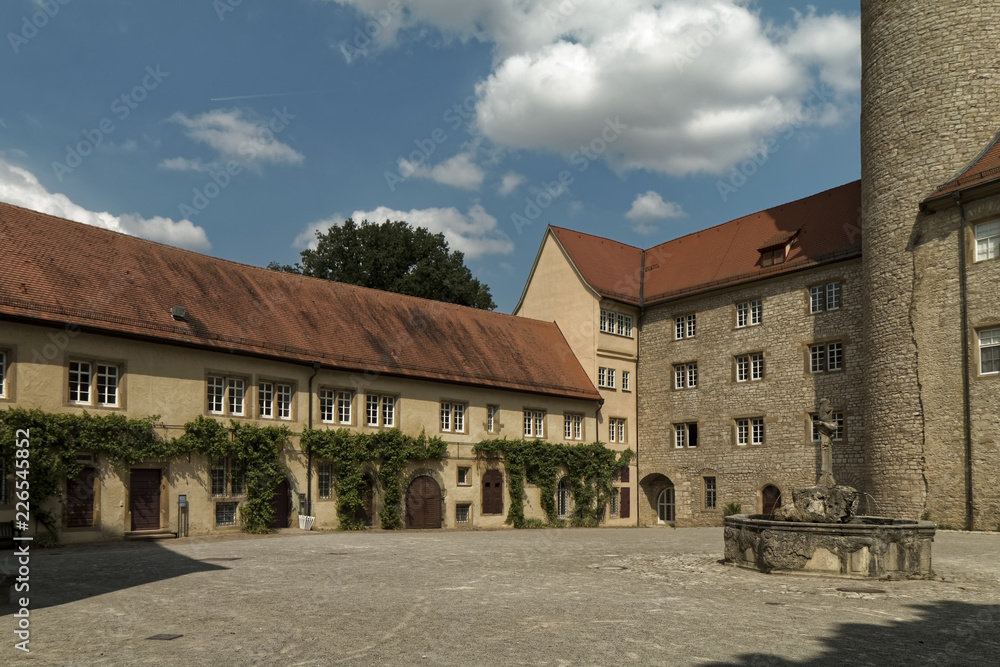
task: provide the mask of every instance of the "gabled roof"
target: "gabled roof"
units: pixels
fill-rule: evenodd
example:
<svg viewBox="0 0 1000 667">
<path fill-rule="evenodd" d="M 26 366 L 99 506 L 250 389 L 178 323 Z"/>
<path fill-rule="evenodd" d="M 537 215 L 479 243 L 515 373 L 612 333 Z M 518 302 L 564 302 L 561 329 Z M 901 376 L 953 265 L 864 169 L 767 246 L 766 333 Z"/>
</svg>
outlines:
<svg viewBox="0 0 1000 667">
<path fill-rule="evenodd" d="M 555 324 L 273 271 L 223 260 L 0 203 L 0 252 L 6 268 L 0 281 L 0 317 L 37 323 L 68 324 L 111 334 L 303 363 L 319 362 L 326 367 L 598 401 L 600 396 Z M 184 321 L 173 320 L 170 309 L 176 305 L 188 310 Z"/>
<path fill-rule="evenodd" d="M 963 190 L 1000 181 L 1000 133 L 998 133 L 986 148 L 956 176 L 941 186 L 921 203 L 922 207 L 926 206 L 929 202 L 946 197 Z"/>
<path fill-rule="evenodd" d="M 549 228 L 562 246 L 580 274 L 589 286 L 603 297 L 635 305 L 640 304 L 640 290 L 642 250 L 616 241 L 559 227 L 551 226 Z"/>
<path fill-rule="evenodd" d="M 651 305 L 665 300 L 799 270 L 827 262 L 861 255 L 861 182 L 856 181 L 812 196 L 752 214 L 656 246 L 645 251 L 644 305 Z M 760 267 L 760 250 L 773 246 L 776 239 L 793 239 L 793 242 L 784 262 L 764 268 Z"/>
</svg>

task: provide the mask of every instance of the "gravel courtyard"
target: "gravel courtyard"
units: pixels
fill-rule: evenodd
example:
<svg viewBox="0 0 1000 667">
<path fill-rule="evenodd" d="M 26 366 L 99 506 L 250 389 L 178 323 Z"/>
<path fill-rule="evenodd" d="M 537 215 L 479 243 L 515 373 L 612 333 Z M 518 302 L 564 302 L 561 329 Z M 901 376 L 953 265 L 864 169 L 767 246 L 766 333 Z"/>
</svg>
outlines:
<svg viewBox="0 0 1000 667">
<path fill-rule="evenodd" d="M 31 557 L 31 654 L 15 650 L 13 606 L 4 607 L 1 664 L 144 665 L 836 665 L 995 665 L 1000 651 L 1000 534 L 938 533 L 934 547 L 935 581 L 866 581 L 765 575 L 722 565 L 722 529 L 579 529 L 477 532 L 320 533 L 289 530 L 272 536 L 239 536 L 122 543 L 34 552 Z M 183 635 L 173 640 L 147 640 L 158 633 Z"/>
</svg>

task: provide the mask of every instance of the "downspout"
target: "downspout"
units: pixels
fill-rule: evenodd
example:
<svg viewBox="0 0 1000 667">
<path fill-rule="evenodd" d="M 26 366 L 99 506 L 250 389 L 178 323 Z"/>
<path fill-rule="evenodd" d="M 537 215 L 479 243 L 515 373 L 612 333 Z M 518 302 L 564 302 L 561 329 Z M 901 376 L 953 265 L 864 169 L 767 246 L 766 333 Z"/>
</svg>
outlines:
<svg viewBox="0 0 1000 667">
<path fill-rule="evenodd" d="M 320 369 L 321 365 L 318 361 L 312 364 L 313 372 L 308 381 L 308 427 L 311 431 L 313 427 L 313 394 L 312 389 L 313 381 Z M 311 482 L 312 472 L 312 451 L 307 452 L 307 516 L 314 516 L 312 512 L 312 501 L 311 496 L 312 486 Z"/>
<path fill-rule="evenodd" d="M 961 192 L 955 192 L 953 198 L 960 211 L 959 248 L 959 267 L 960 301 L 962 328 L 962 369 L 963 391 L 963 408 L 965 459 L 966 513 L 966 528 L 970 531 L 974 530 L 974 492 L 973 488 L 971 408 L 969 331 L 968 318 L 966 269 L 967 265 L 966 222 L 964 207 L 961 200 Z"/>
<path fill-rule="evenodd" d="M 641 252 L 639 284 L 639 311 L 635 329 L 636 335 L 636 366 L 635 389 L 633 396 L 637 397 L 639 384 L 639 345 L 645 308 L 644 299 L 645 261 L 646 250 L 644 248 Z M 638 402 L 636 397 L 636 422 L 635 454 L 636 472 L 634 486 L 636 492 L 634 501 L 635 509 L 635 523 L 637 527 L 641 526 L 640 517 L 640 494 L 641 490 L 639 484 L 640 475 L 639 468 L 639 423 Z"/>
</svg>

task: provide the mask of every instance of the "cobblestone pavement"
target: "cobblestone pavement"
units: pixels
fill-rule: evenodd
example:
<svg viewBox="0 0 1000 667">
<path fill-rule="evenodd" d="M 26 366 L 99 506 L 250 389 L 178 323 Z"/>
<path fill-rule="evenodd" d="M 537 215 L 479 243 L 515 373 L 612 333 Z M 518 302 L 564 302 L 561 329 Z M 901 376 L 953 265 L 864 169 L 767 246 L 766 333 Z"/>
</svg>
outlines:
<svg viewBox="0 0 1000 667">
<path fill-rule="evenodd" d="M 31 557 L 30 655 L 14 650 L 12 606 L 4 608 L 0 664 L 143 665 L 748 665 L 997 665 L 1000 653 L 1000 534 L 938 533 L 934 547 L 935 581 L 867 581 L 767 575 L 722 565 L 722 529 L 580 529 L 476 532 L 321 533 L 290 530 L 277 535 L 192 538 L 146 543 L 120 543 L 36 552 Z M 160 633 L 183 635 L 170 641 L 145 639 Z"/>
</svg>

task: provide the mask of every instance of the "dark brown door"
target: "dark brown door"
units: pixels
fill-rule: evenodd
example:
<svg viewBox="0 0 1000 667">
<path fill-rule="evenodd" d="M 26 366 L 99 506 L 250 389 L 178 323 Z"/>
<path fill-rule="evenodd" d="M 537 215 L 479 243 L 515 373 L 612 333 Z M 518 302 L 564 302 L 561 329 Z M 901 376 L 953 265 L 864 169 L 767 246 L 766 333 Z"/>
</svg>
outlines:
<svg viewBox="0 0 1000 667">
<path fill-rule="evenodd" d="M 620 497 L 619 518 L 630 518 L 630 507 L 631 503 L 630 494 L 631 489 L 627 487 L 620 488 Z"/>
<path fill-rule="evenodd" d="M 96 472 L 94 468 L 83 468 L 76 478 L 67 481 L 67 499 L 66 503 L 67 515 L 67 527 L 71 528 L 82 527 L 94 527 L 94 509 Z"/>
<path fill-rule="evenodd" d="M 131 469 L 129 492 L 130 496 L 131 530 L 135 531 L 148 530 L 158 530 L 160 526 L 160 495 L 161 473 L 160 469 Z"/>
<path fill-rule="evenodd" d="M 435 480 L 427 476 L 419 476 L 412 481 L 407 492 L 406 520 L 408 528 L 441 528 L 441 495 L 440 488 Z"/>
<path fill-rule="evenodd" d="M 779 489 L 773 485 L 766 485 L 762 491 L 762 515 L 771 515 L 776 510 L 781 507 L 781 493 Z"/>
<path fill-rule="evenodd" d="M 363 521 L 364 525 L 369 526 L 373 526 L 374 506 L 374 482 L 372 478 L 366 474 L 363 479 L 364 483 L 364 487 L 362 495 L 362 507 L 357 513 L 356 518 Z"/>
<path fill-rule="evenodd" d="M 502 475 L 499 470 L 491 469 L 486 471 L 483 477 L 482 500 L 482 514 L 503 514 L 503 501 L 502 492 L 503 486 Z"/>
<path fill-rule="evenodd" d="M 271 525 L 271 529 L 289 528 L 289 516 L 290 512 L 289 487 L 287 480 L 282 480 L 275 489 L 275 494 L 272 502 L 272 506 L 274 510 L 274 518 Z"/>
</svg>

